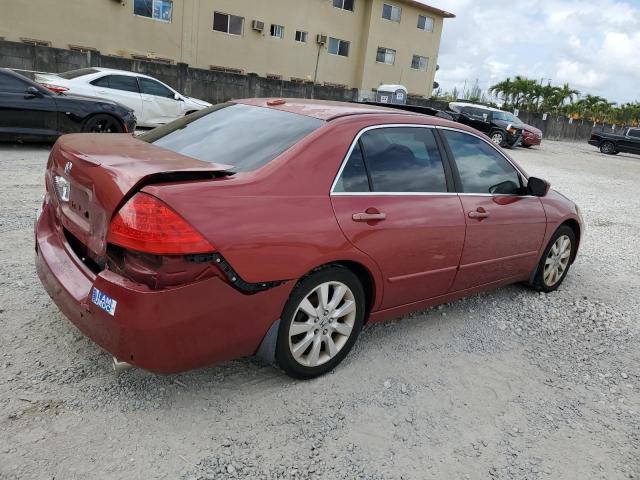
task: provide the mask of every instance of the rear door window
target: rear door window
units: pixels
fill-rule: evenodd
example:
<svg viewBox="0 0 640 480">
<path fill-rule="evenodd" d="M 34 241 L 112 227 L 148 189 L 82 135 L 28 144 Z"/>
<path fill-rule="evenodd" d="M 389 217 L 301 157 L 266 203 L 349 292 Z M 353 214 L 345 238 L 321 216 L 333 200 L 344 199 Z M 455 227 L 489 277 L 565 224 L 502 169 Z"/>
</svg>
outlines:
<svg viewBox="0 0 640 480">
<path fill-rule="evenodd" d="M 520 175 L 510 162 L 486 142 L 475 136 L 463 132 L 447 130 L 441 130 L 447 141 L 454 158 L 460 177 L 464 193 L 485 194 L 519 194 L 523 191 Z"/>
<path fill-rule="evenodd" d="M 324 124 L 322 120 L 302 115 L 274 109 L 241 104 L 225 103 L 200 111 L 144 134 L 138 138 L 158 146 L 199 160 L 235 166 L 234 171 L 251 171 L 262 167 Z"/>
<path fill-rule="evenodd" d="M 121 75 L 107 75 L 91 82 L 92 85 L 100 87 L 113 89 L 135 93 L 139 93 L 138 83 L 136 77 Z"/>
<path fill-rule="evenodd" d="M 362 134 L 343 170 L 335 186 L 334 192 L 360 192 L 399 193 L 430 193 L 447 192 L 446 173 L 432 129 L 415 127 L 391 127 L 373 129 Z"/>
</svg>

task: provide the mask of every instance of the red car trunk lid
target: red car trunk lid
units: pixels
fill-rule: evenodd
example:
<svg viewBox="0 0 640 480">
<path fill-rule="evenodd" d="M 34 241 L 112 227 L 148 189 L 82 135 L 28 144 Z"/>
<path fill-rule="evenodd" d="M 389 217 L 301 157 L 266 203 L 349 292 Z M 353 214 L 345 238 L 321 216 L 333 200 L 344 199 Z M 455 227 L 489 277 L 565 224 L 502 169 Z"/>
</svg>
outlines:
<svg viewBox="0 0 640 480">
<path fill-rule="evenodd" d="M 47 185 L 55 204 L 59 223 L 99 258 L 105 255 L 106 239 L 110 222 L 117 209 L 141 187 L 156 178 L 160 181 L 213 178 L 229 172 L 230 166 L 200 161 L 153 145 L 126 134 L 76 134 L 61 137 L 52 150 L 47 170 Z M 64 177 L 70 184 L 69 201 L 63 202 L 55 195 L 54 176 Z"/>
</svg>

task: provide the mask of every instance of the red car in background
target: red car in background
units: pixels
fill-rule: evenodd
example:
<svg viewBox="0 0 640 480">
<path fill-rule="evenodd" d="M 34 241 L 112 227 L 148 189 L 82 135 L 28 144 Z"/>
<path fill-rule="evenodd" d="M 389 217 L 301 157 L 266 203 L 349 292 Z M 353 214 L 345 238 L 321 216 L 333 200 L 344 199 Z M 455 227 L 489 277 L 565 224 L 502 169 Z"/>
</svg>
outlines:
<svg viewBox="0 0 640 480">
<path fill-rule="evenodd" d="M 582 221 L 576 205 L 540 179 L 530 177 L 489 138 L 464 125 L 437 118 L 378 107 L 316 101 L 250 99 L 214 106 L 142 135 L 72 135 L 61 137 L 52 150 L 46 172 L 46 195 L 36 225 L 36 265 L 42 283 L 59 308 L 82 331 L 121 362 L 156 372 L 178 372 L 252 354 L 275 359 L 284 371 L 297 378 L 312 378 L 331 370 L 347 355 L 363 326 L 514 282 L 527 282 L 539 291 L 552 292 L 561 284 L 575 258 L 581 237 Z"/>
<path fill-rule="evenodd" d="M 537 145 L 540 145 L 542 141 L 542 131 L 528 124 L 524 124 L 522 136 L 521 146 L 526 148 Z"/>
</svg>

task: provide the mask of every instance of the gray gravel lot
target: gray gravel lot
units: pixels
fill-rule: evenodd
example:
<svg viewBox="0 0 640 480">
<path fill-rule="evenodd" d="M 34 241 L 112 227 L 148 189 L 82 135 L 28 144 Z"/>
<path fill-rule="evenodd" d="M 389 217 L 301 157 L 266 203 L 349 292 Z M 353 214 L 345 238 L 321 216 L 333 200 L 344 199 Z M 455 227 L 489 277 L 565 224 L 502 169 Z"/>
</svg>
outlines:
<svg viewBox="0 0 640 480">
<path fill-rule="evenodd" d="M 49 149 L 42 146 L 0 146 L 0 479 L 208 479 L 221 478 L 310 479 L 611 479 L 640 478 L 640 214 L 640 156 L 604 156 L 586 144 L 546 142 L 539 148 L 510 151 L 530 173 L 549 179 L 553 185 L 580 204 L 588 226 L 579 257 L 560 290 L 547 296 L 515 285 L 366 329 L 346 361 L 333 374 L 308 382 L 293 381 L 277 370 L 246 359 L 181 375 L 157 376 L 135 369 L 116 377 L 109 369 L 109 356 L 81 335 L 56 309 L 41 287 L 33 268 L 32 218 L 43 192 L 43 173 Z"/>
</svg>

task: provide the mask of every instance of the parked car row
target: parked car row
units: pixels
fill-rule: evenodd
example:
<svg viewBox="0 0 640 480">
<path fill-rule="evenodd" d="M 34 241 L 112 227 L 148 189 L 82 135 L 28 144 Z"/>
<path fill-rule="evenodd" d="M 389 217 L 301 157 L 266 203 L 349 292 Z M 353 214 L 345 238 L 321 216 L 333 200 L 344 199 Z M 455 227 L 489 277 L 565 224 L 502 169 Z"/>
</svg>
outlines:
<svg viewBox="0 0 640 480">
<path fill-rule="evenodd" d="M 0 140 L 19 141 L 44 140 L 51 141 L 63 134 L 83 132 L 100 133 L 133 133 L 138 126 L 155 127 L 166 124 L 197 111 L 210 107 L 209 103 L 182 95 L 161 82 L 148 76 L 123 71 L 95 68 L 76 70 L 56 75 L 36 75 L 34 81 L 10 69 L 0 68 Z"/>
</svg>

